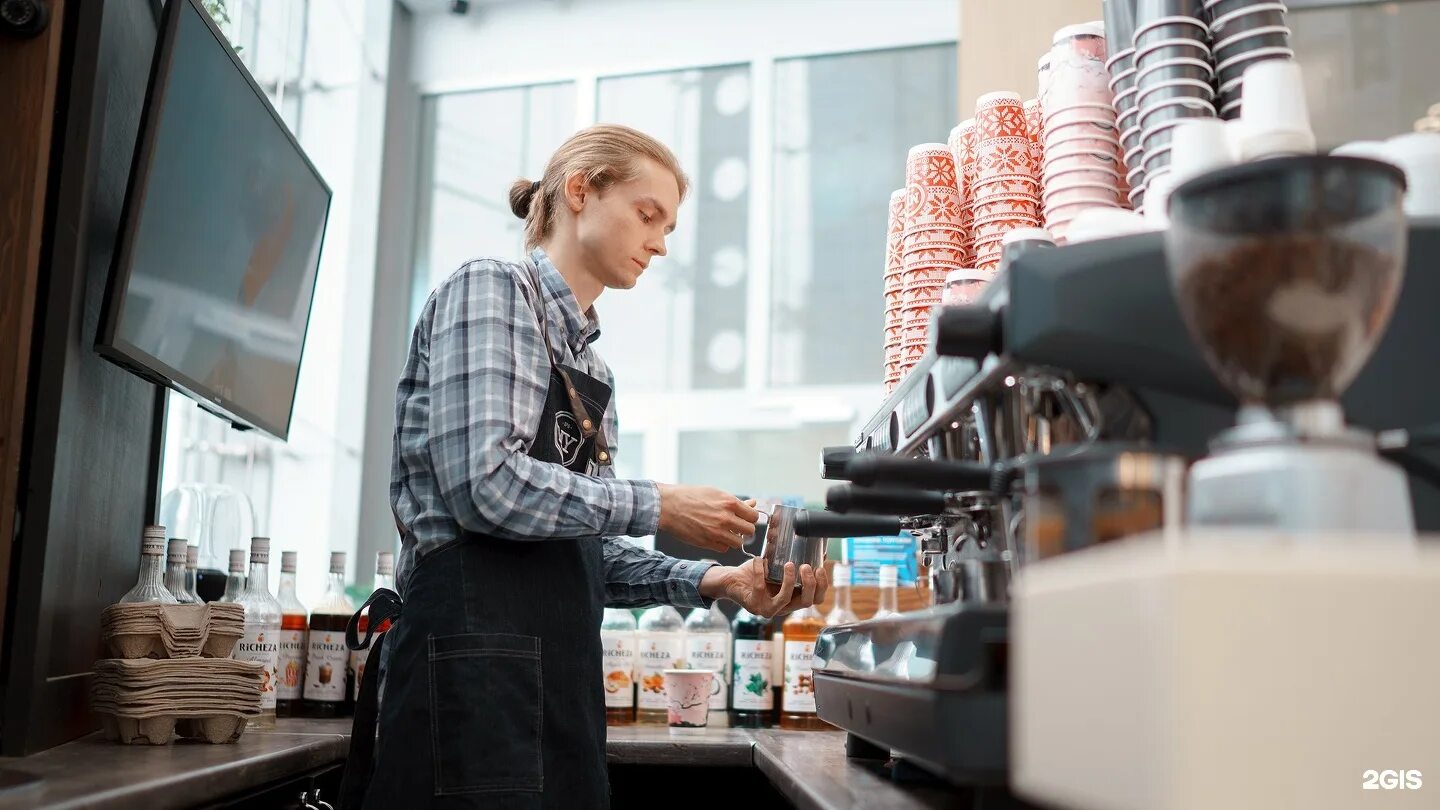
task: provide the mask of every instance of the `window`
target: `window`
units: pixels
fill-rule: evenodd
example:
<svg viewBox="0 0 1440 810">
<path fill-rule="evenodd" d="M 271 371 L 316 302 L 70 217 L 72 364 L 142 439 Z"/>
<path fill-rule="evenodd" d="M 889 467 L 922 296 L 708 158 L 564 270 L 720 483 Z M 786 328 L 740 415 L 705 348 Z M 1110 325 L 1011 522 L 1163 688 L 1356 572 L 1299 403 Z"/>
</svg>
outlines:
<svg viewBox="0 0 1440 810">
<path fill-rule="evenodd" d="M 679 435 L 679 482 L 710 485 L 736 493 L 762 498 L 801 497 L 810 505 L 823 505 L 829 483 L 820 477 L 819 460 L 821 447 L 848 444 L 853 438 L 848 422 L 803 425 L 792 428 L 772 429 L 683 431 Z"/>
<path fill-rule="evenodd" d="M 423 131 L 428 140 L 422 153 L 420 206 L 417 233 L 415 288 L 412 315 L 416 315 L 431 290 L 466 261 L 483 256 L 520 257 L 524 248 L 524 223 L 510 211 L 509 187 L 519 177 L 538 181 L 551 154 L 574 131 L 575 84 L 560 83 L 428 96 L 422 105 Z"/>
<path fill-rule="evenodd" d="M 690 194 L 679 212 L 676 231 L 667 242 L 668 256 L 654 260 L 635 289 L 601 298 L 597 309 L 605 336 L 600 348 L 628 392 L 742 388 L 746 350 L 747 247 L 750 200 L 750 67 L 728 66 L 601 79 L 597 91 L 597 121 L 632 126 L 670 146 L 691 176 Z"/>
<path fill-rule="evenodd" d="M 772 229 L 770 383 L 777 386 L 877 383 L 883 359 L 882 299 L 885 230 L 890 193 L 904 183 L 904 159 L 909 147 L 922 142 L 944 142 L 957 120 L 951 100 L 956 97 L 956 48 L 950 44 L 779 61 L 775 65 Z"/>
<path fill-rule="evenodd" d="M 1440 1 L 1367 3 L 1347 7 L 1295 9 L 1289 14 L 1293 48 L 1304 70 L 1309 110 L 1320 147 L 1330 148 L 1352 140 L 1385 138 L 1409 131 L 1430 106 L 1440 102 L 1440 51 L 1434 47 L 1435 34 L 1440 31 Z"/>
</svg>

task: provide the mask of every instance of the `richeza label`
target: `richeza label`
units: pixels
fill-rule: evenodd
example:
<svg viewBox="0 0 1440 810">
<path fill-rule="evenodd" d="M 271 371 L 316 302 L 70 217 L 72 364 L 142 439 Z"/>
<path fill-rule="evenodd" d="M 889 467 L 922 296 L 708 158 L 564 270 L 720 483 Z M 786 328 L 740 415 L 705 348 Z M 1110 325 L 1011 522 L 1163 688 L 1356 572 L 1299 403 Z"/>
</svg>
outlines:
<svg viewBox="0 0 1440 810">
<path fill-rule="evenodd" d="M 677 662 L 683 660 L 683 639 L 676 634 L 668 634 L 663 637 L 657 636 L 642 637 L 636 657 L 636 665 L 639 687 L 639 700 L 639 709 L 666 710 L 667 704 L 664 688 L 663 670 L 676 667 Z"/>
<path fill-rule="evenodd" d="M 261 711 L 274 711 L 276 698 L 276 680 L 280 630 L 273 627 L 261 627 L 247 626 L 241 639 L 237 644 L 233 657 L 239 660 L 263 665 L 261 687 Z"/>
<path fill-rule="evenodd" d="M 343 632 L 312 630 L 310 635 L 304 692 L 305 699 L 338 702 L 344 701 L 347 673 L 348 653 Z"/>
<path fill-rule="evenodd" d="M 812 666 L 813 652 L 813 641 L 785 641 L 785 685 L 782 702 L 782 711 L 794 713 L 812 713 L 816 712 Z"/>
<path fill-rule="evenodd" d="M 633 676 L 635 668 L 636 641 L 633 634 L 628 632 L 612 634 L 602 633 L 602 665 L 605 695 L 605 703 L 606 707 L 629 708 L 634 706 Z"/>
<path fill-rule="evenodd" d="M 752 640 L 740 639 L 735 641 L 735 657 L 733 669 L 733 707 L 737 710 L 772 710 L 774 704 L 771 680 L 773 671 L 774 642 L 767 640 Z"/>
<path fill-rule="evenodd" d="M 282 630 L 279 634 L 279 651 L 277 667 L 277 698 L 283 700 L 296 700 L 301 698 L 307 651 L 305 641 L 305 630 Z"/>
<path fill-rule="evenodd" d="M 686 639 L 686 658 L 690 669 L 705 669 L 714 671 L 709 702 L 709 708 L 724 711 L 727 707 L 727 698 L 731 674 L 729 663 L 729 636 L 724 634 L 689 634 Z"/>
</svg>

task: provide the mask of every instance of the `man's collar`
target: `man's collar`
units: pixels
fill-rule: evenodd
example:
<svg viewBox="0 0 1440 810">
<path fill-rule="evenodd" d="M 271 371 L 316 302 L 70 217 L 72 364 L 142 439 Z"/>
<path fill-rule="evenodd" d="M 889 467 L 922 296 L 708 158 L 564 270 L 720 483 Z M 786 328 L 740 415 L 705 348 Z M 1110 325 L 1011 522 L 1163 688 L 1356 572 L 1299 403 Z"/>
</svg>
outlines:
<svg viewBox="0 0 1440 810">
<path fill-rule="evenodd" d="M 583 314 L 579 310 L 578 302 L 569 285 L 542 248 L 535 247 L 530 255 L 538 269 L 547 318 L 553 318 L 563 325 L 567 342 L 575 352 L 598 338 L 600 333 L 598 317 L 593 306 Z"/>
</svg>

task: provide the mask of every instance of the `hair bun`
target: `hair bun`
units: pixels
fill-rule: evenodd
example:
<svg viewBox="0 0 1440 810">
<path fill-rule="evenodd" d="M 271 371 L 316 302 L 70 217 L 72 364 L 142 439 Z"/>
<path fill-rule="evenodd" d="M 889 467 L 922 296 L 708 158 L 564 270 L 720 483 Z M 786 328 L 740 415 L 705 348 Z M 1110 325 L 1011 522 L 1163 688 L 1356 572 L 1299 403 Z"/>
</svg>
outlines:
<svg viewBox="0 0 1440 810">
<path fill-rule="evenodd" d="M 520 177 L 513 183 L 509 195 L 509 200 L 512 211 L 518 218 L 526 219 L 530 212 L 535 195 L 538 191 L 540 185 L 538 181 L 533 182 Z"/>
</svg>

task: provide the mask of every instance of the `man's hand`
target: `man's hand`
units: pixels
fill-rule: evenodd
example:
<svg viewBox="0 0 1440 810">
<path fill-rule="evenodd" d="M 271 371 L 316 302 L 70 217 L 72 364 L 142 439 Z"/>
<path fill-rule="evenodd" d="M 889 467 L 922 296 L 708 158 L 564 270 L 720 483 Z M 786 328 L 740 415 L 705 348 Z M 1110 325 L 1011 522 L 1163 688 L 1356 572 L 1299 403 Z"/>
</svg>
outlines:
<svg viewBox="0 0 1440 810">
<path fill-rule="evenodd" d="M 748 504 L 741 501 L 733 495 L 712 487 L 657 484 L 660 495 L 659 529 L 693 546 L 720 553 L 740 547 L 744 538 L 754 534 L 759 514 L 753 507 L 753 501 Z"/>
<path fill-rule="evenodd" d="M 800 566 L 798 573 L 793 563 L 786 563 L 783 583 L 776 585 L 765 581 L 763 559 L 753 558 L 738 567 L 714 566 L 706 572 L 700 584 L 700 593 L 707 598 L 727 598 L 739 604 L 752 613 L 767 618 L 785 614 L 822 602 L 828 592 L 829 576 L 825 568 L 814 569 L 808 564 Z"/>
</svg>

